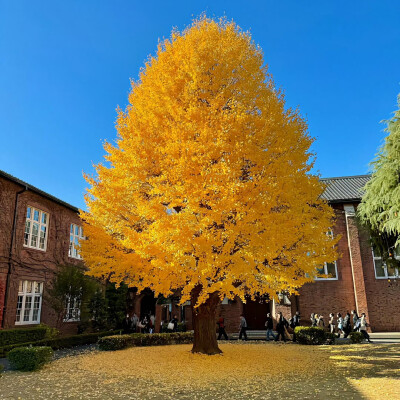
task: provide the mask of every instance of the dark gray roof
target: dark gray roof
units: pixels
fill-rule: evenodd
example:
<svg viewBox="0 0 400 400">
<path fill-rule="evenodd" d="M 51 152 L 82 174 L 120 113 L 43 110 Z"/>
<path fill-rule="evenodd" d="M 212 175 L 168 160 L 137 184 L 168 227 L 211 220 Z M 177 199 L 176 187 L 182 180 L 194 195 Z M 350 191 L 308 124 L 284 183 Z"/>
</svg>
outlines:
<svg viewBox="0 0 400 400">
<path fill-rule="evenodd" d="M 55 202 L 76 212 L 80 212 L 78 208 L 55 197 L 19 179 L 1 170 L 0 171 L 0 176 L 26 188 L 26 189 L 38 194 Z"/>
<path fill-rule="evenodd" d="M 337 202 L 359 202 L 363 194 L 363 189 L 366 184 L 370 179 L 372 175 L 360 175 L 356 176 L 337 177 L 329 178 L 324 178 L 320 180 L 327 185 L 327 186 L 322 196 L 322 198 L 332 203 Z"/>
</svg>

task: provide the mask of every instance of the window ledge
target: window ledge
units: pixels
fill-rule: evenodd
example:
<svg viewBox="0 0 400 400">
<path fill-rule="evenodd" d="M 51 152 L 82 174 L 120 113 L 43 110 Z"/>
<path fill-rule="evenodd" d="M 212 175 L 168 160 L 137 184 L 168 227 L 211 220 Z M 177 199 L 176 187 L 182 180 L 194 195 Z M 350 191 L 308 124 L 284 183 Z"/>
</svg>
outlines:
<svg viewBox="0 0 400 400">
<path fill-rule="evenodd" d="M 337 281 L 340 279 L 336 278 L 315 278 L 315 281 Z"/>
<path fill-rule="evenodd" d="M 396 279 L 400 279 L 400 276 L 394 276 L 380 277 L 376 277 L 378 276 L 374 277 L 378 280 L 383 280 Z"/>
<path fill-rule="evenodd" d="M 40 251 L 42 252 L 46 252 L 47 250 L 47 246 L 45 249 L 41 249 L 36 247 L 32 247 L 24 244 L 23 246 L 25 249 L 34 250 Z"/>
</svg>

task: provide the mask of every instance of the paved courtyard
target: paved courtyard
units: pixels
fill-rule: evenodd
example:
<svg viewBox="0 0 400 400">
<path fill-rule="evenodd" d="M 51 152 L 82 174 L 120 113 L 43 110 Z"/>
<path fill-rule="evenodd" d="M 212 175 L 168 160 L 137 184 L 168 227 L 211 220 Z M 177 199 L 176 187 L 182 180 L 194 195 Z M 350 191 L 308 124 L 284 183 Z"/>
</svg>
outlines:
<svg viewBox="0 0 400 400">
<path fill-rule="evenodd" d="M 93 347 L 80 354 L 64 354 L 40 371 L 31 373 L 6 371 L 0 381 L 0 399 L 191 399 L 256 399 L 283 398 L 320 399 L 335 398 L 358 399 L 400 399 L 400 344 L 345 345 L 337 346 L 300 346 L 289 343 L 285 344 L 254 342 L 241 343 L 235 342 L 221 343 L 222 355 L 214 356 L 195 355 L 190 353 L 190 345 L 133 348 L 115 352 L 100 352 Z"/>
</svg>

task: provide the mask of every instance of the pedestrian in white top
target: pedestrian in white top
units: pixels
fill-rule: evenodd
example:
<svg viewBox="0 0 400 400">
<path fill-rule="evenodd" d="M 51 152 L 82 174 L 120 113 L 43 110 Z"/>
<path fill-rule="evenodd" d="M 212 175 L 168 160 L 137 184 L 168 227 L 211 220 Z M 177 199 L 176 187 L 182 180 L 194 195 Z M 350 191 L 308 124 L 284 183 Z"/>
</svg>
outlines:
<svg viewBox="0 0 400 400">
<path fill-rule="evenodd" d="M 370 339 L 369 335 L 367 331 L 367 328 L 368 324 L 366 320 L 366 316 L 365 313 L 363 313 L 361 314 L 360 327 L 359 329 L 362 334 L 363 334 L 365 339 L 370 343 L 372 343 L 372 341 Z"/>
</svg>

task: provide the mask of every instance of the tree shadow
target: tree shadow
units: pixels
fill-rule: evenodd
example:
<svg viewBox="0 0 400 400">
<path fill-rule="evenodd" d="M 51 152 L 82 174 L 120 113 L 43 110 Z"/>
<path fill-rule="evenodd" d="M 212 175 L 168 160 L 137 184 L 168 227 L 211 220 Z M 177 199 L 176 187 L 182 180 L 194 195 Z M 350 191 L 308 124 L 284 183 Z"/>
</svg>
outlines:
<svg viewBox="0 0 400 400">
<path fill-rule="evenodd" d="M 349 378 L 355 379 L 368 378 L 393 378 L 400 381 L 400 344 L 366 344 L 362 345 L 342 346 L 332 349 L 330 359 L 336 364 L 338 368 L 346 368 Z"/>
</svg>

